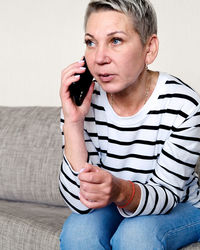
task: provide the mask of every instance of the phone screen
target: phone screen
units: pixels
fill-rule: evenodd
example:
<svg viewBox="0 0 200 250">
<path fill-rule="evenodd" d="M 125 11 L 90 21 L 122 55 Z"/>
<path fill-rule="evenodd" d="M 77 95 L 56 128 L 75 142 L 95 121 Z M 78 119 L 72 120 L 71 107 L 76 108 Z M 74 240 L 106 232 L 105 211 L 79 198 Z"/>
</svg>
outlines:
<svg viewBox="0 0 200 250">
<path fill-rule="evenodd" d="M 77 106 L 80 106 L 82 103 L 85 97 L 86 96 L 93 79 L 93 77 L 90 72 L 87 66 L 87 64 L 85 58 L 84 59 L 85 63 L 84 67 L 86 67 L 86 69 L 84 73 L 80 74 L 80 78 L 79 81 L 72 83 L 69 87 L 69 89 L 71 97 Z"/>
</svg>

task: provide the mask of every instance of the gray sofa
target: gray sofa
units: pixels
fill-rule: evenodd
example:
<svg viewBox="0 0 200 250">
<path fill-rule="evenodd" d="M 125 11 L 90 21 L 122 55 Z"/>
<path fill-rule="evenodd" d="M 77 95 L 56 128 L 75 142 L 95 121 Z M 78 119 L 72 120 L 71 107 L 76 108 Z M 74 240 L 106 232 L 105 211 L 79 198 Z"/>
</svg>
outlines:
<svg viewBox="0 0 200 250">
<path fill-rule="evenodd" d="M 0 250 L 54 250 L 59 249 L 59 237 L 63 224 L 70 212 L 69 208 L 67 208 L 59 192 L 58 185 L 59 171 L 62 159 L 61 141 L 61 137 L 59 125 L 60 107 L 0 107 Z M 184 249 L 200 249 L 200 243 L 194 243 Z"/>
</svg>

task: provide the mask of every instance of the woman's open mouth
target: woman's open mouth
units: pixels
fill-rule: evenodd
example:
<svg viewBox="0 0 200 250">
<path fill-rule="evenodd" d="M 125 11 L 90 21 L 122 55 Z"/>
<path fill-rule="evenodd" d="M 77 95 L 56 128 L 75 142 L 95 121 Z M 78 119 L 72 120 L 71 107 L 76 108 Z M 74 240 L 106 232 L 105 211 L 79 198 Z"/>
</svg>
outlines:
<svg viewBox="0 0 200 250">
<path fill-rule="evenodd" d="M 106 74 L 99 74 L 98 77 L 100 78 L 101 82 L 108 82 L 112 81 L 115 75 L 114 74 L 110 74 L 104 73 Z"/>
</svg>

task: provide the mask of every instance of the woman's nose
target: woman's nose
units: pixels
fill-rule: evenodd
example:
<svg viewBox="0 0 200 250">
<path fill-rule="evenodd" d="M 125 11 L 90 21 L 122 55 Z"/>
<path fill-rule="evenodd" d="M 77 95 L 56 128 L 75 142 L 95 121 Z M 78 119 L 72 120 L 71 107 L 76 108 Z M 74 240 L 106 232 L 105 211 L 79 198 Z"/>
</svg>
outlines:
<svg viewBox="0 0 200 250">
<path fill-rule="evenodd" d="M 97 47 L 95 55 L 95 60 L 97 64 L 101 65 L 110 63 L 111 59 L 110 60 L 109 52 L 108 48 L 107 48 L 104 46 L 100 46 L 98 47 Z"/>
</svg>

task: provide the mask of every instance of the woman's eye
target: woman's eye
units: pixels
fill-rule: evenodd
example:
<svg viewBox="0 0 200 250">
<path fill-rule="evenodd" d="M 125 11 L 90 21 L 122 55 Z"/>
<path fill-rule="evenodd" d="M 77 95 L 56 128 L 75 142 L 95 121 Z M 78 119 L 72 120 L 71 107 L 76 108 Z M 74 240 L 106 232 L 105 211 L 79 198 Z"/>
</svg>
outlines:
<svg viewBox="0 0 200 250">
<path fill-rule="evenodd" d="M 122 40 L 123 39 L 117 38 L 113 38 L 112 41 L 113 44 L 116 45 L 121 44 Z"/>
<path fill-rule="evenodd" d="M 86 40 L 85 42 L 88 47 L 94 47 L 94 42 L 90 40 Z"/>
</svg>

